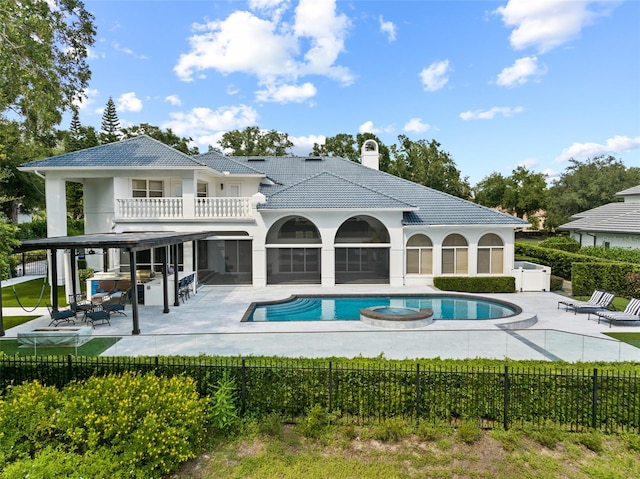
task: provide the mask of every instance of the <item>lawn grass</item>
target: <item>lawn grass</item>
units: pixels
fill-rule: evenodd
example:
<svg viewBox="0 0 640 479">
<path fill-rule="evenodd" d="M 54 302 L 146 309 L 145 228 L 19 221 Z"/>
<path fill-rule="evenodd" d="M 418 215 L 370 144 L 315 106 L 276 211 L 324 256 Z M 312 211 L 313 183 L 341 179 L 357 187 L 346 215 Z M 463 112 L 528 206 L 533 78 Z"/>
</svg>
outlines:
<svg viewBox="0 0 640 479">
<path fill-rule="evenodd" d="M 44 294 L 42 291 L 44 279 L 36 279 L 17 284 L 14 286 L 2 286 L 2 303 L 3 307 L 20 307 L 20 304 L 27 308 L 32 308 L 36 306 L 42 293 L 42 299 L 39 306 L 44 307 L 46 303 L 50 302 L 50 291 L 51 289 L 49 284 L 44 284 Z M 65 286 L 58 286 L 58 304 L 63 305 L 69 304 L 65 295 Z M 20 302 L 16 298 L 16 293 Z"/>
<path fill-rule="evenodd" d="M 637 333 L 633 332 L 618 332 L 614 333 L 603 333 L 606 335 L 618 340 L 629 344 L 635 347 L 640 348 L 640 332 Z"/>
<path fill-rule="evenodd" d="M 478 434 L 471 441 L 451 427 L 442 429 L 436 434 L 423 435 L 418 427 L 408 425 L 406 434 L 389 440 L 381 439 L 376 432 L 381 427 L 328 426 L 320 437 L 312 439 L 301 434 L 299 426 L 285 425 L 266 434 L 258 425 L 253 428 L 241 427 L 234 437 L 218 439 L 205 454 L 187 464 L 172 477 L 179 479 L 239 478 L 321 479 L 344 478 L 362 479 L 397 478 L 410 479 L 427 478 L 510 479 L 514 477 L 531 478 L 621 478 L 640 477 L 640 463 L 637 459 L 639 442 L 636 435 L 608 435 L 598 432 L 568 433 L 561 430 L 534 430 L 529 428 L 487 431 L 478 429 Z"/>
<path fill-rule="evenodd" d="M 3 326 L 5 331 L 11 328 L 40 317 L 41 316 L 35 315 L 28 316 L 3 316 Z"/>
<path fill-rule="evenodd" d="M 16 355 L 21 357 L 30 356 L 66 356 L 70 354 L 80 356 L 98 356 L 109 348 L 116 344 L 120 339 L 115 337 L 93 338 L 77 348 L 73 347 L 31 347 L 19 346 L 16 339 L 4 339 L 0 340 L 0 351 L 7 355 L 12 356 Z"/>
</svg>

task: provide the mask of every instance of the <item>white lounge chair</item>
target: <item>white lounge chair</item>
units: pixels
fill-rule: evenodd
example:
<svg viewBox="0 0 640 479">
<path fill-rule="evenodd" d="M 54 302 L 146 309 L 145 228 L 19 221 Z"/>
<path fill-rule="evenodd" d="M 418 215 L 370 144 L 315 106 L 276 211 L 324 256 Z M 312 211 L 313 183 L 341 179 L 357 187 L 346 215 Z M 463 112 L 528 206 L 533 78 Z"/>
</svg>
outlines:
<svg viewBox="0 0 640 479">
<path fill-rule="evenodd" d="M 563 300 L 558 302 L 557 308 L 559 309 L 561 304 L 564 306 L 566 311 L 571 307 L 576 304 L 596 304 L 601 299 L 603 295 L 606 291 L 599 289 L 595 289 L 588 301 L 581 301 L 569 299 Z"/>
<path fill-rule="evenodd" d="M 640 322 L 640 299 L 631 298 L 624 311 L 620 312 L 614 311 L 594 311 L 589 313 L 588 320 L 591 314 L 598 316 L 598 325 L 602 319 L 609 321 L 610 328 L 613 322 Z"/>
<path fill-rule="evenodd" d="M 595 294 L 587 301 L 572 301 L 574 302 L 567 301 L 565 310 L 573 309 L 574 314 L 581 313 L 589 313 L 591 312 L 607 310 L 615 297 L 614 293 L 598 290 L 602 293 L 593 300 Z"/>
</svg>

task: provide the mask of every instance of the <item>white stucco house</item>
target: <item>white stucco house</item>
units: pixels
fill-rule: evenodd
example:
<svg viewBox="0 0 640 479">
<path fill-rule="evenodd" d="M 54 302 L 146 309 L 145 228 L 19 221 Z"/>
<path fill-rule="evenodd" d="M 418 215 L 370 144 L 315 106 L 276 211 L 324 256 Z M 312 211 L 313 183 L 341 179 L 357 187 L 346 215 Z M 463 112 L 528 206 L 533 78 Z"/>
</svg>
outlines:
<svg viewBox="0 0 640 479">
<path fill-rule="evenodd" d="M 619 247 L 640 249 L 640 185 L 618 192 L 615 196 L 623 198 L 623 202 L 614 202 L 573 215 L 571 222 L 561 225 L 557 230 L 564 231 L 569 231 L 571 237 L 579 242 L 581 246 Z"/>
<path fill-rule="evenodd" d="M 201 284 L 242 284 L 258 286 L 288 283 L 313 283 L 328 286 L 344 283 L 381 283 L 395 286 L 431 284 L 438 275 L 509 275 L 513 267 L 515 231 L 526 227 L 528 222 L 399 178 L 378 170 L 378 144 L 370 139 L 363 145 L 361 163 L 334 157 L 228 157 L 212 152 L 191 157 L 145 136 L 26 163 L 20 169 L 45 177 L 48 236 L 66 236 L 65 183 L 80 182 L 84 190 L 85 233 L 163 232 L 213 232 L 208 238 L 184 244 L 177 253 L 180 271 L 196 272 Z M 129 263 L 119 250 L 111 251 L 104 257 L 87 256 L 90 265 L 98 271 L 125 272 Z M 156 250 L 136 252 L 138 269 L 157 271 L 162 266 Z"/>
</svg>

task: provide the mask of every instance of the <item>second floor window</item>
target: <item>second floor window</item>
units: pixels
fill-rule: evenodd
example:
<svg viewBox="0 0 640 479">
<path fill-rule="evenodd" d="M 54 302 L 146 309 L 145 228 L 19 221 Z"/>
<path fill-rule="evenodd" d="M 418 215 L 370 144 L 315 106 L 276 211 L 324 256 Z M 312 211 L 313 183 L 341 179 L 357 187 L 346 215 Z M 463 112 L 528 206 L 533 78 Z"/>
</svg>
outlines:
<svg viewBox="0 0 640 479">
<path fill-rule="evenodd" d="M 163 197 L 163 180 L 158 180 L 132 179 L 132 196 L 135 198 L 144 198 Z"/>
</svg>

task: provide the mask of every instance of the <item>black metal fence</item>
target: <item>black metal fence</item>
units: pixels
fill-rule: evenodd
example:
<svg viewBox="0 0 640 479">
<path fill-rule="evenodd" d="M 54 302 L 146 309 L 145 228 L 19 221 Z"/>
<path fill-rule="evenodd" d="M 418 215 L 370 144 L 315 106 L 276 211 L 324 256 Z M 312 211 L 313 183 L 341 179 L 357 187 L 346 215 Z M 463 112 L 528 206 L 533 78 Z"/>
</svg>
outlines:
<svg viewBox="0 0 640 479">
<path fill-rule="evenodd" d="M 539 425 L 551 423 L 573 431 L 597 429 L 613 432 L 625 431 L 640 432 L 640 377 L 635 373 L 589 370 L 550 371 L 538 369 L 486 368 L 429 368 L 413 363 L 409 365 L 380 365 L 345 363 L 337 361 L 285 360 L 262 360 L 250 358 L 118 357 L 78 357 L 70 355 L 66 357 L 0 357 L 0 392 L 4 393 L 9 385 L 35 380 L 58 387 L 93 376 L 129 371 L 150 372 L 160 375 L 188 375 L 196 380 L 201 394 L 212 393 L 221 377 L 231 378 L 235 381 L 237 404 L 241 414 L 260 418 L 273 413 L 294 422 L 305 414 L 311 406 L 320 405 L 345 422 L 362 424 L 381 421 L 398 416 L 409 421 L 451 421 L 459 419 L 475 419 L 489 428 L 499 425 L 505 428 L 524 423 Z"/>
<path fill-rule="evenodd" d="M 40 250 L 36 251 L 33 251 L 11 255 L 12 274 L 18 277 L 30 275 L 37 276 L 43 276 L 47 274 L 47 254 L 46 250 Z"/>
</svg>

